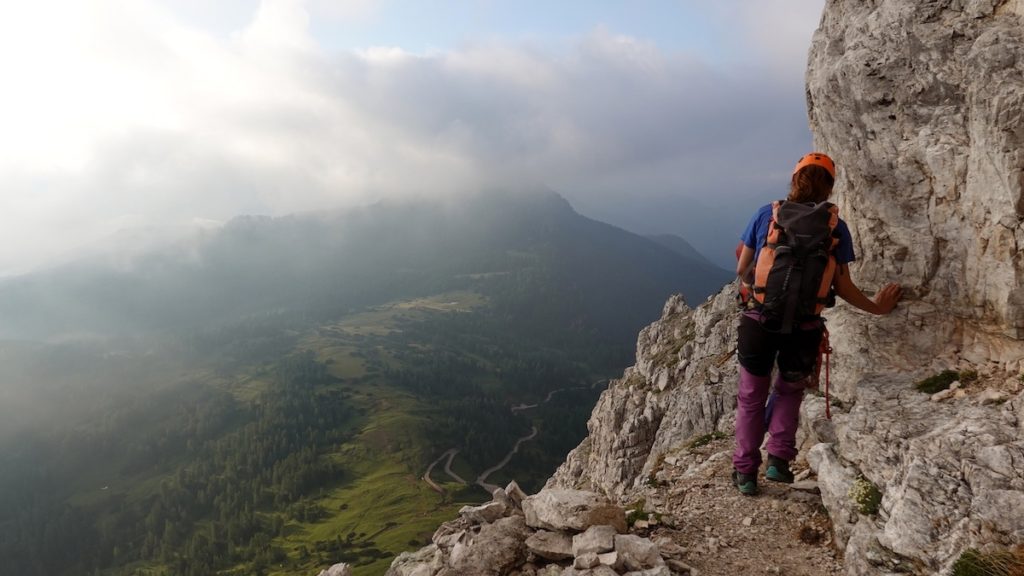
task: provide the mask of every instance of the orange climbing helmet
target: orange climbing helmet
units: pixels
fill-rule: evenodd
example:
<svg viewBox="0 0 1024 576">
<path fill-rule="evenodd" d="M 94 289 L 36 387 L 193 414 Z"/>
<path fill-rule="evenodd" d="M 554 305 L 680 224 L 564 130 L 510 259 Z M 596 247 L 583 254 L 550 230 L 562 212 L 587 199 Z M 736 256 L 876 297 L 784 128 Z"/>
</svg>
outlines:
<svg viewBox="0 0 1024 576">
<path fill-rule="evenodd" d="M 813 152 L 804 156 L 799 160 L 794 169 L 793 174 L 797 174 L 802 168 L 812 165 L 821 166 L 827 170 L 834 180 L 836 176 L 836 172 L 834 162 L 830 157 L 823 153 Z"/>
</svg>

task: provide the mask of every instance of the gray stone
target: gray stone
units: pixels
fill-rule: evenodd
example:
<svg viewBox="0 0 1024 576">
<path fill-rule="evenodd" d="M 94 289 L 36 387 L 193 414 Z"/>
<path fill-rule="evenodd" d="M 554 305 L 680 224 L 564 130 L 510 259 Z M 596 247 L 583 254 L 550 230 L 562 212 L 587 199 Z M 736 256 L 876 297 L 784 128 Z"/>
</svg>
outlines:
<svg viewBox="0 0 1024 576">
<path fill-rule="evenodd" d="M 686 549 L 675 542 L 671 538 L 665 537 L 660 537 L 655 540 L 655 543 L 661 556 L 666 557 L 673 557 L 678 558 L 684 556 L 686 553 Z"/>
<path fill-rule="evenodd" d="M 573 540 L 566 533 L 542 530 L 538 530 L 527 538 L 526 543 L 527 548 L 537 556 L 548 560 L 557 561 L 571 558 L 574 556 L 573 549 Z"/>
<path fill-rule="evenodd" d="M 666 559 L 666 564 L 670 570 L 679 576 L 696 576 L 698 571 L 683 561 L 673 558 Z"/>
<path fill-rule="evenodd" d="M 619 564 L 616 569 L 624 568 L 629 571 L 635 571 L 662 566 L 664 562 L 655 543 L 648 539 L 630 534 L 624 535 L 620 534 L 615 536 L 615 549 L 619 557 Z"/>
<path fill-rule="evenodd" d="M 795 481 L 788 486 L 793 490 L 816 494 L 821 492 L 817 481 L 805 480 Z"/>
<path fill-rule="evenodd" d="M 514 479 L 505 487 L 504 491 L 517 507 L 521 507 L 523 501 L 527 496 Z"/>
<path fill-rule="evenodd" d="M 437 545 L 431 545 L 413 553 L 406 552 L 399 555 L 392 563 L 384 576 L 436 576 L 444 566 L 443 553 Z"/>
<path fill-rule="evenodd" d="M 473 524 L 484 524 L 491 523 L 504 516 L 508 510 L 508 506 L 504 502 L 496 501 L 492 501 L 479 506 L 464 506 L 458 513 Z M 501 489 L 495 490 L 496 494 Z"/>
<path fill-rule="evenodd" d="M 437 535 L 433 540 L 434 544 L 435 544 L 443 549 L 451 549 L 463 539 L 467 534 L 466 530 L 457 530 L 459 531 L 449 533 L 447 532 Z"/>
<path fill-rule="evenodd" d="M 432 543 L 446 549 L 451 548 L 473 524 L 464 517 L 460 516 L 454 520 L 443 523 L 432 535 Z"/>
<path fill-rule="evenodd" d="M 525 563 L 527 550 L 525 543 L 528 533 L 523 517 L 513 516 L 499 519 L 495 523 L 482 525 L 479 533 L 475 535 L 466 543 L 461 542 L 453 548 L 448 562 L 450 567 L 458 574 L 475 574 L 481 576 L 502 576 L 513 568 Z"/>
<path fill-rule="evenodd" d="M 592 526 L 582 533 L 572 537 L 572 552 L 574 556 L 578 556 L 582 554 L 591 553 L 601 554 L 613 550 L 615 545 L 614 539 L 617 532 L 612 526 L 604 525 L 599 526 Z"/>
<path fill-rule="evenodd" d="M 605 497 L 592 492 L 568 489 L 546 489 L 535 495 L 527 497 L 523 502 L 523 508 L 528 526 L 539 529 L 583 531 L 594 525 L 610 525 L 620 532 L 625 532 L 625 513 L 622 507 L 613 504 Z"/>
<path fill-rule="evenodd" d="M 505 509 L 502 514 L 506 515 L 511 511 L 517 507 L 517 505 L 504 489 L 500 488 L 495 488 L 492 493 L 492 503 L 498 503 L 506 508 Z"/>
<path fill-rule="evenodd" d="M 598 554 L 598 560 L 601 565 L 612 567 L 616 566 L 619 562 L 618 552 L 614 551 Z"/>
<path fill-rule="evenodd" d="M 596 553 L 590 552 L 592 553 L 586 553 L 576 556 L 574 560 L 573 567 L 577 569 L 590 569 L 600 564 L 598 556 Z"/>
<path fill-rule="evenodd" d="M 987 389 L 978 395 L 978 401 L 983 404 L 992 404 L 1003 403 L 1009 399 L 1009 395 L 1001 391 L 993 389 Z"/>
</svg>

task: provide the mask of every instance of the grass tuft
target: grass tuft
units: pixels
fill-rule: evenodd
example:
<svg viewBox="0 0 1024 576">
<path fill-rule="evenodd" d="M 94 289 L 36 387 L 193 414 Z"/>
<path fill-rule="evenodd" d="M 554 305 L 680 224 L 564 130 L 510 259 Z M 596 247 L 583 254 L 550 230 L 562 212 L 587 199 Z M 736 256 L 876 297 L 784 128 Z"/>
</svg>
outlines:
<svg viewBox="0 0 1024 576">
<path fill-rule="evenodd" d="M 711 433 L 698 436 L 691 440 L 685 447 L 691 451 L 697 448 L 705 446 L 715 440 L 723 439 L 727 437 L 725 434 L 719 431 L 715 431 Z"/>
<path fill-rule="evenodd" d="M 977 381 L 979 376 L 978 372 L 975 370 L 966 370 L 959 373 L 959 378 L 960 382 L 964 384 L 968 384 Z"/>
<path fill-rule="evenodd" d="M 991 552 L 981 552 L 976 549 L 969 549 L 964 551 L 953 565 L 950 576 L 1024 576 L 1024 547 L 1019 546 L 1011 550 L 999 550 Z"/>
<path fill-rule="evenodd" d="M 948 389 L 953 382 L 958 381 L 966 385 L 978 380 L 980 374 L 975 370 L 967 370 L 960 372 L 952 370 L 945 370 L 940 373 L 924 379 L 920 381 L 916 384 L 916 388 L 920 391 L 926 393 L 931 394 Z"/>
</svg>

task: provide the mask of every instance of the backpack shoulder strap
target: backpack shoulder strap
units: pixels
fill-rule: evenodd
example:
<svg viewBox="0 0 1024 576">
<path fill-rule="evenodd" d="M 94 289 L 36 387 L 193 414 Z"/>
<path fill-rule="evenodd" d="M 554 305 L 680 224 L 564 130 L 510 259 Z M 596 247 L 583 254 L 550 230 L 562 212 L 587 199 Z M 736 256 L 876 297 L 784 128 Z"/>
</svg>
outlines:
<svg viewBox="0 0 1024 576">
<path fill-rule="evenodd" d="M 769 222 L 764 245 L 761 249 L 755 263 L 753 291 L 755 300 L 761 304 L 764 304 L 765 291 L 768 275 L 775 262 L 775 251 L 778 246 L 783 229 L 778 223 L 779 210 L 786 201 L 781 199 L 771 203 L 771 217 Z"/>
</svg>

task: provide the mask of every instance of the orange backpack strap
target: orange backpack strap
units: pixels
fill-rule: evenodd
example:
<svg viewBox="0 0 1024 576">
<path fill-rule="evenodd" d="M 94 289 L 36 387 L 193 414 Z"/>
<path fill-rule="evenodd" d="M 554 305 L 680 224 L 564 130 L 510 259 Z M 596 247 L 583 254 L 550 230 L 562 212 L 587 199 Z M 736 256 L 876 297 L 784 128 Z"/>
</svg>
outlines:
<svg viewBox="0 0 1024 576">
<path fill-rule="evenodd" d="M 775 251 L 777 247 L 782 229 L 778 224 L 778 211 L 784 201 L 780 200 L 772 203 L 772 213 L 767 233 L 765 244 L 761 249 L 756 261 L 753 287 L 754 299 L 763 305 L 768 275 L 775 262 Z"/>
</svg>

